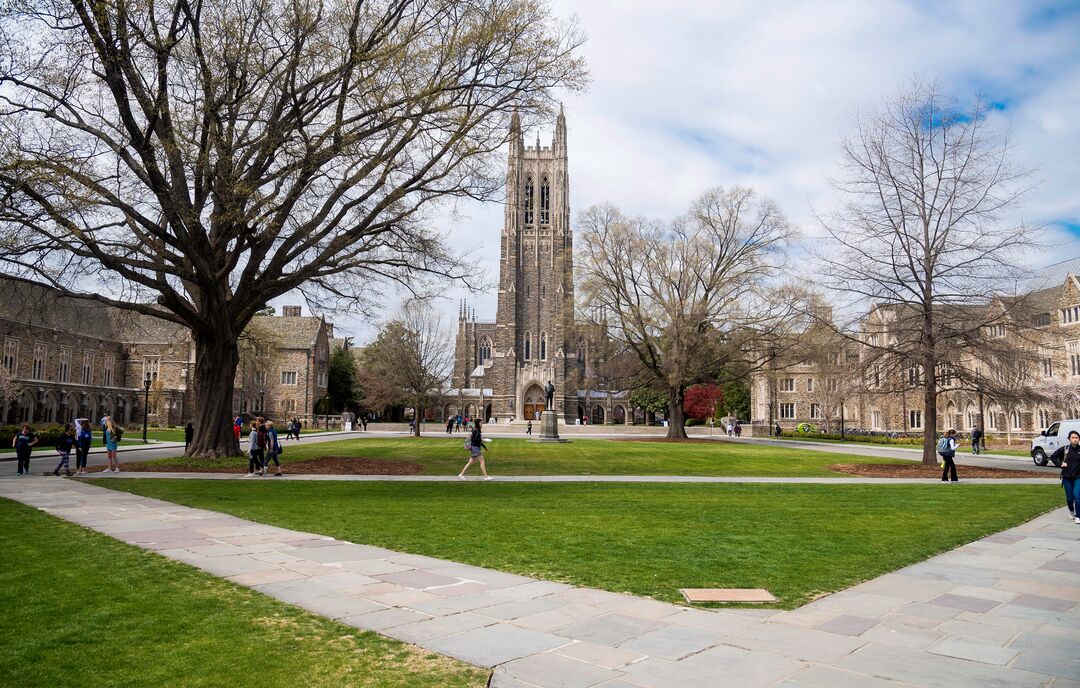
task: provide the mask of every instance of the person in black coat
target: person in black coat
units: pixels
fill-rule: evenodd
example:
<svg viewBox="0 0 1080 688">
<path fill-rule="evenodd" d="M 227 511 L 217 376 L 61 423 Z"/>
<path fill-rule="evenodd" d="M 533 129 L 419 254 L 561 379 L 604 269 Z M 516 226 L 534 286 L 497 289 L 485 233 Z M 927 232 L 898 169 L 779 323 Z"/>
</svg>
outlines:
<svg viewBox="0 0 1080 688">
<path fill-rule="evenodd" d="M 1053 453 L 1052 458 L 1056 464 L 1060 460 L 1062 484 L 1066 495 L 1067 507 L 1075 523 L 1080 524 L 1080 516 L 1077 512 L 1080 507 L 1080 432 L 1073 430 L 1068 433 L 1069 444 L 1060 448 Z"/>
<path fill-rule="evenodd" d="M 194 426 L 190 421 L 186 426 L 184 430 L 185 444 L 185 453 L 187 453 L 189 446 L 193 439 L 194 433 Z"/>
<path fill-rule="evenodd" d="M 977 427 L 974 427 L 971 434 L 972 446 L 972 453 L 978 455 L 982 449 L 982 443 L 983 433 L 981 429 Z"/>
</svg>

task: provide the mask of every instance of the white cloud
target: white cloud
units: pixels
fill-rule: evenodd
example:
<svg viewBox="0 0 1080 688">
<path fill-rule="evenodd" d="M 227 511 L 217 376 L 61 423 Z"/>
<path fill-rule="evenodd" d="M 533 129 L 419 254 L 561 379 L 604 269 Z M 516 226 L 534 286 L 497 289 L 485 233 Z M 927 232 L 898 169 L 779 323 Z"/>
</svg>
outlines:
<svg viewBox="0 0 1080 688">
<path fill-rule="evenodd" d="M 873 109 L 913 75 L 938 79 L 944 90 L 967 99 L 978 90 L 1008 106 L 997 117 L 1010 131 L 1019 161 L 1039 168 L 1040 186 L 1028 196 L 1023 215 L 1035 223 L 1080 222 L 1080 196 L 1075 191 L 1080 170 L 1080 13 L 1058 3 L 969 0 L 945 4 L 888 0 L 815 3 L 752 0 L 655 3 L 645 0 L 555 1 L 557 16 L 576 14 L 590 39 L 583 49 L 594 79 L 589 92 L 566 99 L 573 213 L 595 203 L 613 202 L 629 213 L 667 218 L 682 212 L 693 197 L 711 185 L 749 184 L 776 199 L 794 224 L 812 233 L 811 207 L 830 208 L 835 198 L 827 180 L 835 173 L 839 140 L 850 131 L 854 112 Z M 493 281 L 497 276 L 502 209 L 494 204 L 487 207 L 461 207 L 466 217 L 447 230 L 448 242 L 478 247 L 478 256 Z M 1080 255 L 1077 239 L 1058 226 L 1048 228 L 1047 241 L 1062 258 Z M 495 293 L 468 297 L 482 319 L 495 317 Z M 449 289 L 446 311 L 454 319 L 461 290 Z M 340 323 L 363 338 L 371 332 L 368 325 Z"/>
</svg>

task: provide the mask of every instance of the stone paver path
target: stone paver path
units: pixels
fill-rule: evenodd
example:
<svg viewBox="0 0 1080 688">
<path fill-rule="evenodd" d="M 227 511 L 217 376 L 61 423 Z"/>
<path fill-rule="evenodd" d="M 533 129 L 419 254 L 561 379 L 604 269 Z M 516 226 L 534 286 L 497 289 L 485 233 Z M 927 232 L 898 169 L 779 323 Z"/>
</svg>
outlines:
<svg viewBox="0 0 1080 688">
<path fill-rule="evenodd" d="M 1030 522 L 789 611 L 692 609 L 641 598 L 560 584 L 263 525 L 238 518 L 62 479 L 0 479 L 0 494 L 199 568 L 314 612 L 494 670 L 491 685 L 497 688 L 688 688 L 716 686 L 810 688 L 933 686 L 1080 686 L 1080 526 L 1066 520 L 1064 508 Z"/>
</svg>

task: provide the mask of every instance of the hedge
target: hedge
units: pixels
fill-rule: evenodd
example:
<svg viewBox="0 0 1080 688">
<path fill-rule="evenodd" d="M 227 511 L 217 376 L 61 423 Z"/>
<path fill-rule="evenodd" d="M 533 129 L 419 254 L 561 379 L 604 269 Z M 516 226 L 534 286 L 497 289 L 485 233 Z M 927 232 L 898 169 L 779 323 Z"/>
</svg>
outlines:
<svg viewBox="0 0 1080 688">
<path fill-rule="evenodd" d="M 842 437 L 839 432 L 822 433 L 818 432 L 810 432 L 804 433 L 784 430 L 781 436 L 785 438 L 800 439 L 816 438 L 820 439 L 852 441 L 879 444 L 888 444 L 921 446 L 924 442 L 921 434 L 917 436 L 907 436 L 893 437 L 884 434 L 870 435 L 848 432 Z M 982 441 L 985 443 L 992 441 L 994 436 L 986 435 Z M 970 433 L 959 433 L 958 437 L 970 439 Z"/>
</svg>

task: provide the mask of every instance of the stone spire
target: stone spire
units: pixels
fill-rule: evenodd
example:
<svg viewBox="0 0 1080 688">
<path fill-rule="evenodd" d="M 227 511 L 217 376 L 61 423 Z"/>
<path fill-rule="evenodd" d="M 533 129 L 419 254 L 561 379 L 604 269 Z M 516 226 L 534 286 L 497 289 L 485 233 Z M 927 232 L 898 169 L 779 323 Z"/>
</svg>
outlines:
<svg viewBox="0 0 1080 688">
<path fill-rule="evenodd" d="M 553 143 L 553 149 L 555 154 L 560 157 L 566 157 L 567 153 L 566 128 L 566 120 L 562 103 L 560 103 L 559 113 L 557 117 Z"/>
</svg>

